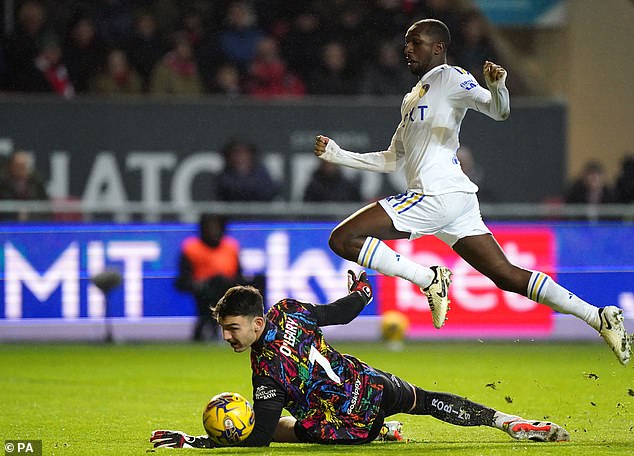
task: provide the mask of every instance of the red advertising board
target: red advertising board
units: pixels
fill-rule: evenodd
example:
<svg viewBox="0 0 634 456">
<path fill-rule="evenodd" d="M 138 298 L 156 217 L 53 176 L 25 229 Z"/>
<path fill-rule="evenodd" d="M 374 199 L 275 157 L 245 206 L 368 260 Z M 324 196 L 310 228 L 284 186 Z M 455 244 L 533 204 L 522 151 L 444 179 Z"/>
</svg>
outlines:
<svg viewBox="0 0 634 456">
<path fill-rule="evenodd" d="M 410 320 L 408 335 L 415 337 L 511 337 L 515 335 L 527 337 L 547 337 L 552 329 L 552 310 L 548 307 L 534 302 L 525 297 L 498 289 L 492 281 L 475 270 L 444 243 L 431 235 L 413 241 L 401 240 L 389 242 L 390 247 L 420 264 L 429 265 L 444 265 L 450 268 L 453 274 L 449 295 L 451 302 L 448 320 L 443 328 L 438 330 L 433 327 L 429 308 L 425 297 L 414 285 L 400 278 L 379 276 L 379 292 L 380 314 L 394 309 L 405 314 Z M 510 227 L 492 228 L 496 238 L 512 263 L 524 268 L 538 270 L 555 277 L 556 266 L 555 237 L 551 228 L 538 226 Z"/>
</svg>

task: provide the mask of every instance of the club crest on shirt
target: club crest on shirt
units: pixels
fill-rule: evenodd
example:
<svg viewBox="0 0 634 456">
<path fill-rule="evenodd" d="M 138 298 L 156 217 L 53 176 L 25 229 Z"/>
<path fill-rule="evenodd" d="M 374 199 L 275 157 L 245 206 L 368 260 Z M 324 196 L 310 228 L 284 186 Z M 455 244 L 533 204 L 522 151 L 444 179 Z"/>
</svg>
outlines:
<svg viewBox="0 0 634 456">
<path fill-rule="evenodd" d="M 425 84 L 420 88 L 419 93 L 419 98 L 422 98 L 428 91 L 430 87 L 430 84 Z"/>
</svg>

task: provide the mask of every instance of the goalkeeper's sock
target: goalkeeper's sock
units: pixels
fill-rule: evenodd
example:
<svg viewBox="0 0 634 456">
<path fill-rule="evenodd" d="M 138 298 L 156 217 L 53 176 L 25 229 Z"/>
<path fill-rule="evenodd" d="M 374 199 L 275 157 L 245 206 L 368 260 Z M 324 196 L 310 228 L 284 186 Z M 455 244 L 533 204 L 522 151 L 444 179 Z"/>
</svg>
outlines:
<svg viewBox="0 0 634 456">
<path fill-rule="evenodd" d="M 379 239 L 371 237 L 367 237 L 360 251 L 357 263 L 364 267 L 373 269 L 387 276 L 396 276 L 412 282 L 421 288 L 427 288 L 431 283 L 434 277 L 434 272 L 429 268 L 420 265 L 394 251 Z"/>
<path fill-rule="evenodd" d="M 417 415 L 430 415 L 438 419 L 451 424 L 462 426 L 494 426 L 494 417 L 497 412 L 493 409 L 453 394 L 437 392 L 427 391 L 415 386 L 415 390 L 416 398 L 414 407 L 406 413 Z"/>
<path fill-rule="evenodd" d="M 541 272 L 533 271 L 528 283 L 527 296 L 531 299 L 539 303 L 547 305 L 557 312 L 573 315 L 583 320 L 596 330 L 598 331 L 600 327 L 600 318 L 597 308 L 586 302 L 555 282 L 550 276 Z"/>
</svg>

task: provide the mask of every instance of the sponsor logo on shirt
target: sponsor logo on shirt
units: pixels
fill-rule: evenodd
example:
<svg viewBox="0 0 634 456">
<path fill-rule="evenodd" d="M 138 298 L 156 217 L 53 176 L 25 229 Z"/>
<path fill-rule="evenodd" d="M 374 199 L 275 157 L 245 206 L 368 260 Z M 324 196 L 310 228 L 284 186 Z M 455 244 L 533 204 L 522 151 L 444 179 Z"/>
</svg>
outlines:
<svg viewBox="0 0 634 456">
<path fill-rule="evenodd" d="M 418 106 L 414 108 L 407 114 L 406 115 L 404 119 L 404 122 L 408 120 L 412 122 L 414 122 L 418 120 L 422 121 L 425 120 L 425 111 L 430 106 L 426 105 L 418 105 Z"/>
<path fill-rule="evenodd" d="M 254 393 L 254 400 L 266 400 L 274 398 L 277 396 L 277 392 L 275 388 L 271 386 L 263 385 L 259 385 L 256 389 Z"/>
<path fill-rule="evenodd" d="M 352 413 L 358 402 L 359 401 L 361 385 L 361 379 L 357 378 L 354 385 L 354 388 L 351 400 L 348 408 L 346 412 L 349 416 Z"/>
<path fill-rule="evenodd" d="M 465 81 L 460 84 L 461 87 L 468 91 L 477 86 L 477 83 L 472 79 L 470 79 Z"/>
</svg>

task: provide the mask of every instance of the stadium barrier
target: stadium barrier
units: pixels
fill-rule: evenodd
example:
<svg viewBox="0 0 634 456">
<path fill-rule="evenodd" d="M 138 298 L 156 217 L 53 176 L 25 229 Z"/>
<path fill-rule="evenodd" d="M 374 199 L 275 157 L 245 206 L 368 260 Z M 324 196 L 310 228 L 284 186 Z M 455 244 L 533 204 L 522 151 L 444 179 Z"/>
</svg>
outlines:
<svg viewBox="0 0 634 456">
<path fill-rule="evenodd" d="M 358 209 L 363 203 L 281 201 L 267 202 L 227 202 L 217 201 L 180 203 L 164 202 L 149 203 L 143 202 L 93 202 L 77 200 L 63 200 L 43 201 L 5 200 L 0 202 L 0 219 L 10 219 L 1 215 L 23 213 L 26 219 L 32 218 L 28 214 L 37 214 L 34 219 L 87 221 L 100 220 L 128 221 L 132 220 L 151 222 L 159 220 L 186 221 L 195 221 L 200 213 L 214 213 L 232 218 L 247 219 L 299 219 L 304 220 L 343 219 Z M 554 202 L 541 204 L 531 203 L 482 203 L 480 207 L 484 218 L 491 220 L 586 220 L 590 221 L 609 220 L 628 222 L 634 222 L 634 204 L 609 204 L 593 205 Z"/>
<path fill-rule="evenodd" d="M 0 224 L 1 303 L 0 308 L 0 340 L 136 340 L 184 340 L 189 338 L 196 308 L 190 297 L 175 290 L 173 286 L 180 246 L 185 238 L 197 232 L 194 223 L 67 223 Z M 352 324 L 327 330 L 333 337 L 360 340 L 378 339 L 381 315 L 391 309 L 407 314 L 410 322 L 408 336 L 412 338 L 535 339 L 597 339 L 596 333 L 574 318 L 557 314 L 520 296 L 500 291 L 435 238 L 426 237 L 413 241 L 392 241 L 393 248 L 423 264 L 446 264 L 454 271 L 454 282 L 451 289 L 452 308 L 447 326 L 440 331 L 433 329 L 425 298 L 408 282 L 371 273 L 376 298 Z M 564 286 L 597 305 L 618 305 L 624 309 L 630 331 L 634 322 L 634 251 L 631 246 L 634 229 L 632 222 L 592 222 L 579 221 L 493 222 L 489 225 L 512 261 L 526 268 L 541 270 L 553 276 Z M 283 296 L 318 303 L 332 301 L 346 293 L 345 270 L 359 267 L 334 255 L 327 247 L 328 235 L 337 222 L 331 218 L 327 221 L 290 219 L 275 219 L 269 206 L 269 221 L 233 219 L 227 232 L 240 242 L 242 266 L 247 277 L 262 274 L 266 277 L 265 297 L 268 307 Z M 119 270 L 123 278 L 121 285 L 105 295 L 89 279 L 109 268 Z"/>
</svg>

